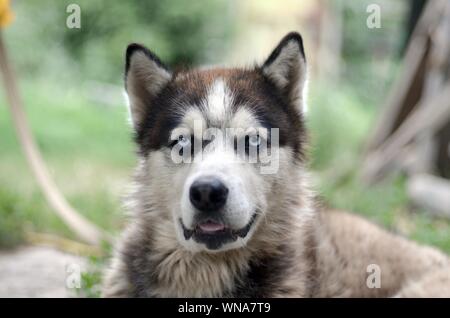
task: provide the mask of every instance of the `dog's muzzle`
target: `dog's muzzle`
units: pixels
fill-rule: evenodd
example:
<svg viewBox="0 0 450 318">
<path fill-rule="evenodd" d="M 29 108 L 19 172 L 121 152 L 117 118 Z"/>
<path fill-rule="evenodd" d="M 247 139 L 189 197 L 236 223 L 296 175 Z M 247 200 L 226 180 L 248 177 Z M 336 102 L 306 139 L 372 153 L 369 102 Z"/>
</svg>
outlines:
<svg viewBox="0 0 450 318">
<path fill-rule="evenodd" d="M 253 214 L 246 226 L 239 228 L 227 219 L 227 205 L 230 204 L 229 190 L 226 184 L 219 178 L 213 175 L 203 175 L 195 179 L 189 187 L 189 200 L 193 208 L 193 217 L 192 224 L 188 224 L 189 228 L 184 224 L 182 218 L 178 219 L 183 230 L 183 235 L 186 240 L 193 239 L 194 242 L 205 244 L 207 249 L 214 250 L 220 249 L 224 245 L 246 237 L 255 221 L 256 213 Z"/>
<path fill-rule="evenodd" d="M 229 227 L 220 221 L 210 218 L 198 222 L 193 229 L 186 228 L 181 219 L 178 219 L 183 230 L 184 239 L 188 240 L 192 238 L 196 242 L 205 244 L 208 249 L 213 250 L 217 250 L 227 243 L 231 243 L 237 240 L 237 239 L 246 237 L 255 222 L 257 215 L 258 214 L 254 213 L 248 224 L 243 228 L 235 230 Z"/>
</svg>

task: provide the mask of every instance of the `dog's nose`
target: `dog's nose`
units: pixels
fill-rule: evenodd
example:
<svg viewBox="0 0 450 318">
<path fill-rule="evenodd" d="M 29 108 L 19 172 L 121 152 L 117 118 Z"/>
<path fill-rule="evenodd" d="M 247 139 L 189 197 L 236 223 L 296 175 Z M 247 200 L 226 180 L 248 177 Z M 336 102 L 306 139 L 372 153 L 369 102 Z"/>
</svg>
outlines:
<svg viewBox="0 0 450 318">
<path fill-rule="evenodd" d="M 228 193 L 228 189 L 219 179 L 212 177 L 202 177 L 193 182 L 190 188 L 190 200 L 194 207 L 201 211 L 206 212 L 211 212 L 219 209 L 225 205 L 227 199 Z"/>
</svg>

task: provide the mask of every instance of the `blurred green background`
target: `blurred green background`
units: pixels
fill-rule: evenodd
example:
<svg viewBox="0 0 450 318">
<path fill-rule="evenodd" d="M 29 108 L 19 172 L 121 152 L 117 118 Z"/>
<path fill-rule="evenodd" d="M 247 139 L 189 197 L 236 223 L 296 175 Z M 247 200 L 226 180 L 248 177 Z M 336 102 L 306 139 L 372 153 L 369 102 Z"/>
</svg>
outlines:
<svg viewBox="0 0 450 318">
<path fill-rule="evenodd" d="M 407 202 L 404 179 L 399 173 L 372 187 L 364 186 L 358 179 L 358 169 L 366 138 L 371 130 L 378 109 L 385 99 L 399 69 L 403 50 L 408 34 L 409 1 L 377 1 L 385 7 L 381 29 L 366 28 L 366 8 L 370 1 L 283 1 L 283 7 L 276 1 L 174 0 L 166 1 L 99 1 L 77 0 L 81 10 L 81 29 L 66 28 L 66 6 L 74 1 L 13 1 L 15 21 L 4 33 L 11 60 L 16 70 L 29 121 L 38 143 L 57 183 L 71 204 L 93 222 L 113 233 L 117 233 L 125 221 L 121 200 L 135 163 L 134 147 L 122 92 L 124 50 L 129 42 L 140 42 L 151 48 L 168 64 L 175 67 L 214 64 L 250 65 L 255 60 L 262 61 L 285 33 L 292 30 L 300 31 L 305 38 L 307 58 L 310 62 L 310 82 L 308 123 L 311 141 L 310 152 L 315 188 L 329 205 L 359 213 L 395 231 L 424 243 L 433 244 L 450 253 L 449 223 L 411 208 Z M 12 247 L 25 241 L 27 232 L 49 233 L 72 239 L 76 238 L 52 212 L 38 189 L 18 143 L 2 91 L 0 97 L 0 248 Z M 319 41 L 319 30 L 332 29 L 340 37 L 337 44 L 334 38 Z M 324 12 L 329 15 L 327 26 L 317 17 Z"/>
</svg>

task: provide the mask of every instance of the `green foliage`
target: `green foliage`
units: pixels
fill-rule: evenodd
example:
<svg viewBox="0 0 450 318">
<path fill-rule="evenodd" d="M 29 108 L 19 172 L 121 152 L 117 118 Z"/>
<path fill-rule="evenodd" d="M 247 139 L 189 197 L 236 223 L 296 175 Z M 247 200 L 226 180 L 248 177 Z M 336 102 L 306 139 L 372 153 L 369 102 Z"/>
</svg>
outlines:
<svg viewBox="0 0 450 318">
<path fill-rule="evenodd" d="M 162 57 L 164 61 L 173 66 L 189 65 L 218 60 L 232 31 L 230 20 L 231 16 L 228 2 L 224 0 L 209 1 L 205 0 L 195 0 L 187 2 L 182 0 L 156 1 L 131 0 L 127 1 L 96 0 L 80 0 L 76 2 L 81 8 L 81 29 L 69 29 L 65 26 L 68 14 L 65 7 L 74 2 L 69 0 L 55 1 L 51 0 L 15 2 L 16 21 L 8 31 L 8 41 L 13 52 L 20 52 L 17 58 L 17 62 L 22 72 L 29 74 L 44 74 L 53 76 L 58 79 L 69 77 L 84 80 L 88 78 L 106 81 L 120 82 L 122 73 L 125 48 L 130 42 L 139 42 L 149 47 Z"/>
<path fill-rule="evenodd" d="M 361 183 L 357 175 L 361 158 L 361 154 L 365 139 L 369 129 L 373 113 L 371 105 L 364 105 L 356 95 L 351 93 L 351 89 L 345 85 L 334 88 L 328 85 L 326 94 L 319 93 L 326 86 L 321 83 L 317 83 L 311 89 L 310 110 L 308 117 L 308 125 L 311 132 L 311 147 L 312 167 L 316 173 L 319 193 L 334 207 L 363 214 L 376 220 L 385 225 L 392 225 L 392 217 L 394 212 L 405 204 L 406 198 L 404 191 L 404 182 L 400 180 L 392 180 L 381 185 L 368 188 Z M 384 200 L 378 200 L 381 195 Z"/>
<path fill-rule="evenodd" d="M 312 166 L 314 169 L 321 170 L 327 167 L 340 166 L 352 166 L 357 158 L 355 154 L 359 153 L 362 144 L 370 126 L 373 112 L 373 108 L 369 105 L 364 105 L 357 95 L 354 94 L 351 88 L 345 85 L 335 86 L 328 83 L 323 83 L 317 82 L 312 85 L 308 102 L 309 111 L 307 117 L 307 121 L 310 133 L 310 137 L 312 142 L 311 151 Z"/>
<path fill-rule="evenodd" d="M 415 214 L 411 221 L 414 225 L 414 229 L 410 236 L 414 239 L 420 242 L 424 242 L 438 247 L 450 254 L 450 240 L 449 236 L 450 230 L 450 222 L 447 220 L 431 218 L 427 216 L 426 211 L 420 211 L 423 213 Z"/>
<path fill-rule="evenodd" d="M 101 287 L 103 270 L 106 264 L 106 258 L 96 257 L 90 257 L 88 260 L 88 270 L 81 272 L 81 289 L 77 290 L 77 296 L 80 297 L 95 298 L 99 298 L 101 294 Z"/>
<path fill-rule="evenodd" d="M 17 244 L 22 240 L 23 226 L 23 221 L 22 206 L 19 204 L 20 202 L 15 193 L 12 193 L 6 189 L 0 187 L 0 211 L 1 215 L 0 230 L 0 248 L 7 248 L 13 246 Z"/>
<path fill-rule="evenodd" d="M 405 3 L 396 1 L 380 0 L 375 3 L 371 0 L 363 0 L 361 1 L 343 1 L 333 2 L 334 6 L 342 12 L 342 17 L 341 70 L 340 78 L 345 79 L 346 84 L 352 86 L 352 94 L 358 96 L 365 104 L 369 104 L 373 107 L 379 106 L 384 100 L 395 75 L 397 71 L 397 64 L 401 57 L 400 53 L 404 44 L 402 39 L 405 31 L 403 18 L 407 7 Z M 378 5 L 380 8 L 381 28 L 368 28 L 366 23 L 370 13 L 366 11 L 369 5 Z"/>
</svg>

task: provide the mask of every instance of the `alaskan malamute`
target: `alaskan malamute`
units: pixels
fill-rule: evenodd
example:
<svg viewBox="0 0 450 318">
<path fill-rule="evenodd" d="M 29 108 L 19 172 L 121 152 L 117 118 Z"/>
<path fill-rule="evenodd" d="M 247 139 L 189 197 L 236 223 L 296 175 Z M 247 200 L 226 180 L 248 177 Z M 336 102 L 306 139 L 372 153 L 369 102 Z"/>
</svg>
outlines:
<svg viewBox="0 0 450 318">
<path fill-rule="evenodd" d="M 139 159 L 133 190 L 128 205 L 131 214 L 129 223 L 117 246 L 115 254 L 104 280 L 103 295 L 107 297 L 331 297 L 450 296 L 450 266 L 448 257 L 431 247 L 424 247 L 389 233 L 354 215 L 320 208 L 308 186 L 308 175 L 305 169 L 305 102 L 306 62 L 302 39 L 297 32 L 285 36 L 263 64 L 250 69 L 234 68 L 207 69 L 172 72 L 154 53 L 139 44 L 130 44 L 126 52 L 125 85 L 129 100 L 130 116 L 134 127 Z"/>
</svg>

